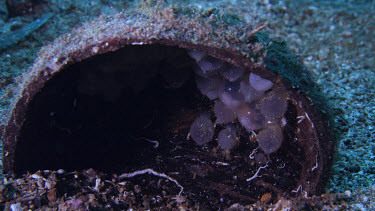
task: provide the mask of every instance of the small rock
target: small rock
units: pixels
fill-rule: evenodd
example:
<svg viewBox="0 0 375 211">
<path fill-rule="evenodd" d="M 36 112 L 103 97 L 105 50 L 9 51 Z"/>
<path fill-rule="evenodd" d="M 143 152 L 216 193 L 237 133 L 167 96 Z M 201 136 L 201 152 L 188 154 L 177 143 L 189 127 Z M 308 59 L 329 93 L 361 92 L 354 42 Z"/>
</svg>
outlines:
<svg viewBox="0 0 375 211">
<path fill-rule="evenodd" d="M 266 193 L 264 194 L 263 194 L 260 200 L 260 201 L 264 203 L 268 203 L 270 201 L 272 194 L 270 193 Z"/>
<path fill-rule="evenodd" d="M 62 174 L 66 172 L 64 171 L 66 170 L 61 169 L 57 170 L 58 175 L 59 174 Z"/>
<path fill-rule="evenodd" d="M 350 190 L 346 190 L 344 193 L 345 196 L 347 197 L 351 197 L 352 196 L 352 192 Z"/>
<path fill-rule="evenodd" d="M 365 196 L 363 196 L 363 200 L 362 198 L 363 202 L 368 202 L 369 201 L 369 197 Z"/>
<path fill-rule="evenodd" d="M 134 192 L 137 194 L 141 193 L 141 188 L 137 185 L 135 185 L 134 188 Z"/>
<path fill-rule="evenodd" d="M 53 203 L 56 202 L 56 198 L 57 200 L 56 195 L 56 188 L 53 188 L 49 190 L 47 194 L 47 197 L 49 201 Z"/>
<path fill-rule="evenodd" d="M 347 32 L 344 32 L 343 36 L 346 38 L 350 37 L 352 34 L 350 31 L 345 31 Z"/>
<path fill-rule="evenodd" d="M 10 207 L 11 211 L 22 211 L 23 210 L 20 203 L 18 203 L 10 205 Z"/>
<path fill-rule="evenodd" d="M 352 173 L 356 173 L 360 171 L 360 166 L 356 165 L 352 165 L 348 167 L 347 166 L 347 171 L 351 172 Z"/>
<path fill-rule="evenodd" d="M 68 211 L 69 210 L 85 210 L 86 206 L 82 200 L 80 199 L 71 199 L 69 200 L 68 200 L 64 203 L 59 205 L 58 210 Z"/>
<path fill-rule="evenodd" d="M 353 210 L 355 210 L 366 211 L 367 209 L 363 206 L 365 205 L 361 204 L 358 203 L 353 205 Z"/>
<path fill-rule="evenodd" d="M 233 204 L 229 207 L 228 211 L 229 210 L 234 209 L 235 210 L 241 207 L 241 205 L 237 203 Z"/>
</svg>

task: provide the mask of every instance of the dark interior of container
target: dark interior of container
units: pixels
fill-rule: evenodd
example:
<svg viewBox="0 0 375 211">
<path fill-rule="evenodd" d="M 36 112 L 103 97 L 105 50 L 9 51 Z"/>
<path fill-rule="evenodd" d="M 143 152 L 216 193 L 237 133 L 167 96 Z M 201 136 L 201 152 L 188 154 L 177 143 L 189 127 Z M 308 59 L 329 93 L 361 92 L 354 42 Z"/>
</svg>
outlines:
<svg viewBox="0 0 375 211">
<path fill-rule="evenodd" d="M 33 171 L 40 169 L 60 169 L 72 170 L 90 168 L 95 168 L 108 171 L 126 171 L 143 164 L 152 166 L 158 154 L 169 153 L 164 151 L 170 148 L 170 130 L 180 127 L 186 139 L 189 123 L 200 109 L 208 106 L 209 102 L 200 96 L 193 79 L 192 70 L 194 61 L 187 56 L 185 50 L 171 47 L 145 46 L 132 46 L 115 52 L 93 57 L 68 67 L 46 83 L 44 88 L 34 98 L 30 108 L 17 145 L 15 166 L 18 172 Z M 184 77 L 183 84 L 174 84 L 166 80 L 165 74 L 161 70 L 166 72 L 177 73 Z"/>
<path fill-rule="evenodd" d="M 300 170 L 305 159 L 303 149 L 293 144 L 296 115 L 295 109 L 290 102 L 286 116 L 289 125 L 284 130 L 284 143 L 278 152 L 271 155 L 267 159 L 271 160 L 263 176 L 262 181 L 246 182 L 246 179 L 252 177 L 260 166 L 249 159 L 250 152 L 257 147 L 257 143 L 249 141 L 250 134 L 243 130 L 239 131 L 240 140 L 238 145 L 231 153 L 233 158 L 228 160 L 217 147 L 217 142 L 213 141 L 204 146 L 199 146 L 188 137 L 190 125 L 203 111 L 212 115 L 213 102 L 201 94 L 196 86 L 194 76 L 195 61 L 188 56 L 185 49 L 156 45 L 129 46 L 114 52 L 96 56 L 70 66 L 56 74 L 32 100 L 19 136 L 15 154 L 15 173 L 33 172 L 44 169 L 56 170 L 63 169 L 70 171 L 92 168 L 103 172 L 119 174 L 149 168 L 167 174 L 172 172 L 177 180 L 198 200 L 209 198 L 211 204 L 232 203 L 238 201 L 253 202 L 259 199 L 264 193 L 271 192 L 275 194 L 292 190 L 300 177 Z M 221 129 L 220 125 L 215 128 L 216 132 Z M 273 185 L 277 188 L 268 188 Z"/>
</svg>

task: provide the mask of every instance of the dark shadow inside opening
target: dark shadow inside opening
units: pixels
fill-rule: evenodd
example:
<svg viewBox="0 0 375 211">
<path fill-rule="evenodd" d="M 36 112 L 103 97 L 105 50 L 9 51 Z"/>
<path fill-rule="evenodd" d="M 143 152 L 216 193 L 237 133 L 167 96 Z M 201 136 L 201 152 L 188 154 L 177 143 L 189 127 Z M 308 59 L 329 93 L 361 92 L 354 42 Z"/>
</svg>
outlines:
<svg viewBox="0 0 375 211">
<path fill-rule="evenodd" d="M 172 47 L 150 46 L 129 46 L 118 51 L 93 57 L 64 69 L 48 82 L 42 90 L 33 100 L 27 115 L 27 119 L 21 131 L 15 157 L 16 172 L 35 171 L 39 169 L 59 169 L 74 170 L 90 168 L 108 171 L 129 171 L 140 166 L 146 167 L 155 165 L 157 155 L 168 153 L 170 141 L 166 141 L 169 134 L 168 130 L 180 127 L 186 136 L 189 124 L 183 121 L 189 121 L 194 119 L 193 112 L 208 105 L 197 90 L 192 74 L 194 62 L 183 49 Z"/>
</svg>

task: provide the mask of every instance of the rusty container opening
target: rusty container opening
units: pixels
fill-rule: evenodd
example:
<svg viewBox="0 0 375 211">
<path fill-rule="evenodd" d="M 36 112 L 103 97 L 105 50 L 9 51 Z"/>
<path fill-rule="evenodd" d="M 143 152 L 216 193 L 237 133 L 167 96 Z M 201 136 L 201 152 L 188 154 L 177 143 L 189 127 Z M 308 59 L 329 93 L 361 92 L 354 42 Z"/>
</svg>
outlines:
<svg viewBox="0 0 375 211">
<path fill-rule="evenodd" d="M 250 38 L 240 42 L 239 37 L 245 37 L 247 28 L 239 24 L 235 39 L 215 31 L 204 21 L 193 19 L 185 25 L 179 24 L 191 17 L 177 17 L 154 20 L 154 16 L 130 15 L 121 13 L 113 18 L 100 18 L 60 38 L 42 50 L 32 69 L 23 79 L 15 98 L 14 104 L 2 137 L 4 149 L 4 172 L 20 174 L 46 169 L 53 170 L 64 169 L 68 171 L 84 170 L 90 168 L 113 175 L 149 169 L 179 182 L 180 188 L 170 183 L 172 192 L 180 192 L 195 201 L 210 207 L 227 207 L 234 203 L 254 203 L 266 194 L 275 202 L 279 197 L 321 193 L 329 176 L 334 145 L 328 122 L 314 106 L 310 98 L 298 89 L 298 85 L 290 83 L 290 77 L 304 82 L 309 81 L 301 77 L 304 69 L 287 60 L 283 61 L 268 51 L 273 46 L 273 42 L 266 43 Z M 262 92 L 262 96 L 251 103 L 246 102 L 246 108 L 260 115 L 267 116 L 262 107 L 279 109 L 278 103 L 265 104 L 273 99 L 283 98 L 282 113 L 263 122 L 262 127 L 252 129 L 241 127 L 244 123 L 237 118 L 228 123 L 216 124 L 211 131 L 212 139 L 203 143 L 192 139 L 190 133 L 197 118 L 204 114 L 213 122 L 217 120 L 214 107 L 219 98 L 211 99 L 197 85 L 197 68 L 204 69 L 191 52 L 204 55 L 208 62 L 215 61 L 226 67 L 241 69 L 243 76 L 249 82 L 252 73 L 273 86 Z M 230 125 L 236 126 L 236 144 L 227 148 L 218 145 L 219 133 Z M 258 138 L 265 135 L 265 127 L 276 128 L 282 141 L 274 139 L 261 146 Z M 284 72 L 288 79 L 265 65 L 267 59 L 285 68 Z M 148 176 L 138 180 L 148 185 L 158 183 Z M 219 76 L 226 83 L 231 83 L 223 77 Z M 133 17 L 134 22 L 127 21 Z"/>
</svg>

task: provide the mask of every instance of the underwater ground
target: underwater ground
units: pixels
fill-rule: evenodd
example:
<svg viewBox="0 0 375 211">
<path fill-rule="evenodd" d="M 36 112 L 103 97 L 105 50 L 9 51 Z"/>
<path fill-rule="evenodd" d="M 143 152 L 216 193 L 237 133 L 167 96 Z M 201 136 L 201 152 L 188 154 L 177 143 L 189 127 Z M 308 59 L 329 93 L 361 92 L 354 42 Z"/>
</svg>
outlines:
<svg viewBox="0 0 375 211">
<path fill-rule="evenodd" d="M 194 5 L 200 8 L 209 8 L 216 7 L 241 16 L 256 25 L 268 23 L 265 29 L 272 37 L 286 41 L 293 53 L 297 55 L 311 73 L 316 82 L 321 85 L 324 93 L 328 98 L 340 111 L 344 117 L 336 119 L 342 131 L 332 175 L 327 188 L 327 192 L 334 193 L 344 193 L 346 206 L 352 209 L 366 209 L 370 210 L 375 208 L 375 70 L 375 0 L 338 0 L 334 1 L 314 0 L 295 1 L 267 0 L 242 1 L 238 0 L 213 0 L 211 1 L 168 1 L 166 2 Z M 101 15 L 111 15 L 124 9 L 133 10 L 138 2 L 121 0 L 113 1 L 103 0 L 81 1 L 59 0 L 51 0 L 48 4 L 42 1 L 32 7 L 29 6 L 27 12 L 7 11 L 5 0 L 1 0 L 0 6 L 0 124 L 4 125 L 3 115 L 8 107 L 12 98 L 12 86 L 17 82 L 16 78 L 29 68 L 36 58 L 39 49 L 64 33 L 69 32 L 72 28 Z"/>
</svg>

